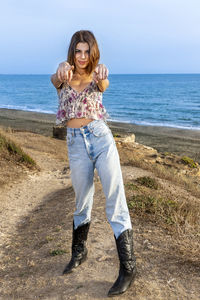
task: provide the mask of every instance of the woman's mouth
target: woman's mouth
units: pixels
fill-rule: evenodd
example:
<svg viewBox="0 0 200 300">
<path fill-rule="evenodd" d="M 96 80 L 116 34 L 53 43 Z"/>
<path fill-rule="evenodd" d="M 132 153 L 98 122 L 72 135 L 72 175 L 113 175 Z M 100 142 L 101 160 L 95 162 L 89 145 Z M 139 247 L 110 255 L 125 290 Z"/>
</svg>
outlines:
<svg viewBox="0 0 200 300">
<path fill-rule="evenodd" d="M 83 65 L 86 64 L 86 61 L 79 61 L 78 60 L 79 64 Z"/>
</svg>

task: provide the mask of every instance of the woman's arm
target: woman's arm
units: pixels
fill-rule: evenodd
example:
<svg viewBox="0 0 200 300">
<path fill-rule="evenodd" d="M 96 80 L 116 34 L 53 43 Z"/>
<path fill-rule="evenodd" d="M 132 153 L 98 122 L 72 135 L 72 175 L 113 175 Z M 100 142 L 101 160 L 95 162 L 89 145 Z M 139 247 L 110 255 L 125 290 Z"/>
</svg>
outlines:
<svg viewBox="0 0 200 300">
<path fill-rule="evenodd" d="M 109 84 L 109 80 L 107 79 L 109 71 L 108 71 L 107 67 L 103 64 L 99 64 L 95 69 L 93 75 L 93 77 L 96 83 L 99 88 L 100 91 L 103 92 L 108 88 Z"/>
<path fill-rule="evenodd" d="M 99 80 L 97 83 L 97 87 L 98 86 L 100 91 L 103 92 L 108 88 L 109 84 L 109 80 L 107 79 L 103 80 Z"/>
<path fill-rule="evenodd" d="M 63 82 L 59 80 L 56 73 L 51 76 L 51 81 L 54 86 L 56 89 L 60 88 Z"/>
<path fill-rule="evenodd" d="M 71 81 L 73 74 L 74 66 L 71 66 L 67 61 L 60 63 L 56 72 L 56 73 L 51 76 L 51 81 L 54 86 L 56 89 L 60 88 L 63 82 L 66 81 Z"/>
</svg>

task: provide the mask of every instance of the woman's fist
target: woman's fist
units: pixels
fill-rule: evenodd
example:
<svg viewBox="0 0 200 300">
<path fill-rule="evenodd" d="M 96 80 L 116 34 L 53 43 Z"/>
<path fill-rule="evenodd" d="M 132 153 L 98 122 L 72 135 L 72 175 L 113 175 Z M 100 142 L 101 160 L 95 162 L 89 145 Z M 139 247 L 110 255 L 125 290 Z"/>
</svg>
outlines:
<svg viewBox="0 0 200 300">
<path fill-rule="evenodd" d="M 107 68 L 104 64 L 99 64 L 95 69 L 93 75 L 93 79 L 94 79 L 97 84 L 99 80 L 103 80 L 107 79 L 109 72 Z"/>
<path fill-rule="evenodd" d="M 72 66 L 67 62 L 64 62 L 60 63 L 56 72 L 57 77 L 60 82 L 68 81 L 69 83 L 72 80 L 74 67 L 72 64 Z"/>
</svg>

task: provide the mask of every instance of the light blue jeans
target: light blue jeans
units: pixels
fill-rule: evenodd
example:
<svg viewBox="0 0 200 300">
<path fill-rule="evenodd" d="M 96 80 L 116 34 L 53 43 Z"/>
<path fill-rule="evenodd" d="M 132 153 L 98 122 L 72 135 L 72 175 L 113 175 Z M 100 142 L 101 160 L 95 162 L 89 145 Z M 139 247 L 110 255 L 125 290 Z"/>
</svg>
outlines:
<svg viewBox="0 0 200 300">
<path fill-rule="evenodd" d="M 101 181 L 106 200 L 106 212 L 107 218 L 111 226 L 116 238 L 124 231 L 132 228 L 131 222 L 126 200 L 122 175 L 121 170 L 119 157 L 115 141 L 107 124 L 102 120 L 94 120 L 87 125 L 80 128 L 71 128 L 67 127 L 67 139 L 68 153 L 71 175 L 72 184 L 75 192 L 76 202 L 76 209 L 74 213 L 74 223 L 75 229 L 82 224 L 88 223 L 91 219 L 91 213 L 93 202 L 94 188 L 94 184 L 93 180 L 94 176 L 94 169 L 96 168 Z"/>
</svg>

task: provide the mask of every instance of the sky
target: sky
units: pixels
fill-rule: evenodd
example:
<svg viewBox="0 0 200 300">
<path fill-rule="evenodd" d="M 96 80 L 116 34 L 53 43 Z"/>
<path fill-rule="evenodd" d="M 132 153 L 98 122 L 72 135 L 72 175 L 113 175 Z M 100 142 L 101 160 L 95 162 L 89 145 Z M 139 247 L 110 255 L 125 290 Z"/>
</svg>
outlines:
<svg viewBox="0 0 200 300">
<path fill-rule="evenodd" d="M 108 67 L 110 74 L 193 73 L 200 73 L 200 0 L 194 0 L 76 0 L 72 1 L 64 0 L 0 0 L 0 44 L 0 74 L 51 74 L 55 72 L 58 64 L 66 59 L 68 46 L 73 33 L 82 29 L 92 30 L 98 42 L 101 54 L 100 63 L 104 63 Z"/>
</svg>

